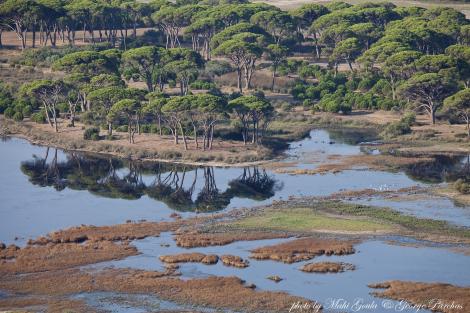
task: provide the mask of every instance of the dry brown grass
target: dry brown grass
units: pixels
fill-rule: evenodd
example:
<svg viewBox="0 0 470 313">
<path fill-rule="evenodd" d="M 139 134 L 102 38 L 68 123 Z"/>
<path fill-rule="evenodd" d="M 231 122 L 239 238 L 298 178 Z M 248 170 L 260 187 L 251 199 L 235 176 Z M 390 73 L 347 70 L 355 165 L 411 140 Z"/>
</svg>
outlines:
<svg viewBox="0 0 470 313">
<path fill-rule="evenodd" d="M 127 244 L 118 244 L 110 242 L 97 242 L 82 244 L 73 243 L 65 244 L 52 244 L 41 246 L 30 246 L 20 249 L 15 249 L 13 253 L 5 249 L 0 251 L 0 274 L 12 274 L 36 272 L 68 268 L 105 261 L 122 259 L 126 257 L 139 254 L 136 248 Z M 4 251 L 8 251 L 8 257 L 4 258 Z"/>
<path fill-rule="evenodd" d="M 421 306 L 430 310 L 440 312 L 447 313 L 470 312 L 470 287 L 460 287 L 448 284 L 436 283 L 425 283 L 401 281 L 390 281 L 382 283 L 368 285 L 372 288 L 386 289 L 382 291 L 373 292 L 375 296 L 397 300 L 404 300 L 416 306 Z M 442 306 L 439 304 L 447 304 L 447 306 Z M 454 303 L 454 307 L 450 305 Z"/>
<path fill-rule="evenodd" d="M 215 264 L 219 261 L 217 260 L 219 259 L 217 255 L 208 255 L 201 253 L 181 253 L 183 254 L 171 255 L 163 255 L 158 258 L 163 262 L 172 264 L 175 263 L 180 263 L 193 262 L 207 264 Z"/>
<path fill-rule="evenodd" d="M 230 255 L 222 255 L 221 258 L 222 263 L 227 266 L 230 266 L 240 268 L 245 268 L 249 266 L 249 262 L 246 260 L 245 260 L 238 256 Z"/>
<path fill-rule="evenodd" d="M 227 245 L 236 241 L 247 241 L 282 238 L 286 238 L 290 236 L 286 233 L 278 232 L 252 231 L 236 231 L 214 232 L 209 233 L 205 232 L 193 231 L 195 232 L 183 232 L 175 235 L 175 240 L 178 246 L 186 248 Z"/>
<path fill-rule="evenodd" d="M 283 292 L 255 291 L 238 278 L 234 277 L 212 277 L 201 279 L 182 280 L 177 278 L 161 277 L 158 272 L 153 272 L 129 269 L 109 269 L 93 273 L 77 270 L 69 270 L 41 273 L 19 276 L 9 276 L 0 278 L 0 289 L 12 292 L 33 295 L 44 295 L 59 296 L 83 292 L 103 291 L 129 293 L 141 293 L 154 294 L 160 298 L 166 300 L 208 307 L 249 312 L 286 312 L 294 302 L 312 302 L 306 299 L 289 295 Z"/>
<path fill-rule="evenodd" d="M 50 233 L 46 236 L 40 237 L 35 240 L 30 240 L 28 244 L 41 245 L 45 245 L 49 243 L 78 243 L 86 241 L 98 242 L 99 241 L 123 241 L 139 239 L 154 236 L 159 236 L 161 232 L 175 231 L 184 226 L 192 226 L 207 221 L 209 217 L 196 217 L 191 219 L 168 221 L 170 222 L 133 222 L 108 226 L 97 226 L 89 225 L 79 226 L 57 231 Z"/>
<path fill-rule="evenodd" d="M 323 262 L 319 262 L 317 263 L 308 263 L 304 265 L 299 269 L 302 271 L 312 273 L 312 272 L 317 273 L 334 273 L 343 272 L 347 270 L 354 270 L 354 265 L 347 263 Z"/>
<path fill-rule="evenodd" d="M 355 251 L 352 243 L 348 241 L 328 240 L 309 238 L 303 238 L 275 245 L 263 247 L 252 250 L 251 258 L 259 260 L 272 260 L 287 263 L 293 263 L 312 259 L 316 256 L 323 255 L 338 255 L 353 254 Z"/>
<path fill-rule="evenodd" d="M 103 312 L 90 307 L 82 300 L 73 300 L 61 297 L 10 297 L 5 299 L 0 299 L 0 309 L 17 313 L 38 312 L 43 312 L 44 310 L 48 313 L 63 313 L 67 312 L 80 313 L 96 313 Z"/>
</svg>

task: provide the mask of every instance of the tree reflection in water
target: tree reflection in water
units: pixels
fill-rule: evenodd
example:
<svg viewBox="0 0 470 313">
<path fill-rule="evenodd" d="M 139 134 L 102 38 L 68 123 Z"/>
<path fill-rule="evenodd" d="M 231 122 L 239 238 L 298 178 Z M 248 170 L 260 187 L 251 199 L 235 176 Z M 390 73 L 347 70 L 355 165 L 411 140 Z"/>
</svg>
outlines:
<svg viewBox="0 0 470 313">
<path fill-rule="evenodd" d="M 59 161 L 57 148 L 51 153 L 52 148 L 47 148 L 43 157 L 33 156 L 33 160 L 28 160 L 21 163 L 21 171 L 28 176 L 31 183 L 42 187 L 50 186 L 59 191 L 68 188 L 75 190 L 87 190 L 96 195 L 109 198 L 132 199 L 138 199 L 145 195 L 151 198 L 166 204 L 169 208 L 180 211 L 213 212 L 221 210 L 227 207 L 233 198 L 246 198 L 260 201 L 271 198 L 283 186 L 264 170 L 254 167 L 240 169 L 241 175 L 237 178 L 228 182 L 228 188 L 223 191 L 217 187 L 216 170 L 212 167 L 196 167 L 165 163 L 138 162 L 134 161 L 100 157 L 71 152 L 66 154 L 65 160 Z M 151 182 L 146 184 L 143 179 L 143 175 L 152 177 Z"/>
<path fill-rule="evenodd" d="M 470 180 L 470 155 L 464 156 L 435 155 L 431 161 L 425 161 L 410 165 L 405 170 L 406 174 L 413 179 L 427 183 L 432 183 L 453 182 L 460 178 Z"/>
</svg>

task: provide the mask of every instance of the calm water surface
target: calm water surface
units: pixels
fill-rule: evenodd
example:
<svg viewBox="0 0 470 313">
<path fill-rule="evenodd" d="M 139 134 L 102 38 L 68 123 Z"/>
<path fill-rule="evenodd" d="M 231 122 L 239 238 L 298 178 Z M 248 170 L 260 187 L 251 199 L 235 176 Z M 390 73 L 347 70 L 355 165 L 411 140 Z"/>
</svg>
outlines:
<svg viewBox="0 0 470 313">
<path fill-rule="evenodd" d="M 0 242 L 24 244 L 26 240 L 58 229 L 81 224 L 107 225 L 142 219 L 159 221 L 166 219 L 175 211 L 187 216 L 271 203 L 274 199 L 286 199 L 290 196 L 322 196 L 345 190 L 358 190 L 368 188 L 383 190 L 438 184 L 444 181 L 443 175 L 465 167 L 465 163 L 444 159 L 437 164 L 412 167 L 404 171 L 394 173 L 362 169 L 350 170 L 335 174 L 315 175 L 298 175 L 280 174 L 256 167 L 240 168 L 219 168 L 133 162 L 68 152 L 32 145 L 22 139 L 11 139 L 0 142 L 0 170 L 1 174 L 0 203 Z M 182 278 L 236 275 L 263 290 L 280 290 L 328 304 L 329 299 L 341 297 L 350 302 L 357 298 L 380 304 L 382 300 L 371 297 L 367 284 L 395 279 L 429 282 L 436 281 L 468 286 L 470 281 L 470 257 L 437 247 L 414 247 L 394 245 L 379 240 L 360 243 L 356 247 L 358 253 L 347 256 L 317 257 L 315 261 L 340 261 L 354 264 L 357 270 L 336 274 L 321 274 L 303 273 L 297 269 L 304 263 L 286 264 L 270 261 L 250 260 L 250 266 L 243 270 L 221 265 L 185 264 L 181 266 Z M 309 138 L 291 144 L 286 161 L 297 161 L 300 168 L 313 168 L 333 157 L 378 152 L 362 150 L 359 143 L 374 140 L 374 136 L 366 133 L 329 132 L 324 130 L 313 130 Z M 419 198 L 396 201 L 374 197 L 361 203 L 389 206 L 407 214 L 444 220 L 463 226 L 470 226 L 470 208 L 456 204 L 445 198 Z M 169 233 L 133 242 L 143 254 L 118 261 L 99 264 L 91 267 L 112 266 L 159 270 L 163 267 L 157 256 L 189 251 L 176 246 Z M 175 304 L 137 295 L 135 299 L 121 299 L 123 295 L 108 293 L 76 294 L 93 306 L 117 312 L 146 312 L 149 308 L 179 309 Z M 283 239 L 233 243 L 227 246 L 190 249 L 202 253 L 233 254 L 248 258 L 250 249 L 287 240 Z M 277 284 L 265 278 L 270 275 L 279 275 L 285 279 Z M 162 242 L 171 246 L 162 247 Z M 370 312 L 383 312 L 379 309 Z"/>
</svg>

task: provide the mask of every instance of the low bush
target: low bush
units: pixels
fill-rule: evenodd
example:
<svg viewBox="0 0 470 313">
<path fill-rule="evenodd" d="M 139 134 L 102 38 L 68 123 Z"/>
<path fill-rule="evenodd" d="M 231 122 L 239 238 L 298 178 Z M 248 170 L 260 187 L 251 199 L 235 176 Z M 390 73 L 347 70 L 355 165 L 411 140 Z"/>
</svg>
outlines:
<svg viewBox="0 0 470 313">
<path fill-rule="evenodd" d="M 9 107 L 5 109 L 4 114 L 5 118 L 12 118 L 15 113 L 13 108 Z"/>
<path fill-rule="evenodd" d="M 463 179 L 459 179 L 454 183 L 454 187 L 459 193 L 464 194 L 470 194 L 470 181 L 467 181 Z"/>
<path fill-rule="evenodd" d="M 216 88 L 216 86 L 213 82 L 198 80 L 194 81 L 196 82 L 191 83 L 190 88 L 196 90 L 209 90 L 215 88 Z"/>
<path fill-rule="evenodd" d="M 411 133 L 412 130 L 411 127 L 415 122 L 416 121 L 416 117 L 414 113 L 410 112 L 411 113 L 406 113 L 400 121 L 396 122 L 389 123 L 385 128 L 380 135 L 384 138 L 393 138 L 402 135 Z"/>
<path fill-rule="evenodd" d="M 35 122 L 35 123 L 42 124 L 46 123 L 46 117 L 43 111 L 39 111 L 41 112 L 33 113 L 31 116 L 31 120 Z"/>
<path fill-rule="evenodd" d="M 20 112 L 16 112 L 13 116 L 13 120 L 18 121 L 18 122 L 23 120 L 24 118 L 23 114 Z"/>
<path fill-rule="evenodd" d="M 83 137 L 85 140 L 93 140 L 95 141 L 100 139 L 99 135 L 100 131 L 101 130 L 97 127 L 89 127 L 91 128 L 87 128 L 84 132 Z"/>
</svg>

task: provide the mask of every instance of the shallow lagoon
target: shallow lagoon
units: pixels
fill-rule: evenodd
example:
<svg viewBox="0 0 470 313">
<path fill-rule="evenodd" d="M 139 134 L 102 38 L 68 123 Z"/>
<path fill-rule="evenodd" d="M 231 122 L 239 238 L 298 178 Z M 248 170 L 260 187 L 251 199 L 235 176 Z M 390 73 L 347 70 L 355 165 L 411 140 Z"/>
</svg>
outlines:
<svg viewBox="0 0 470 313">
<path fill-rule="evenodd" d="M 142 219 L 157 221 L 167 219 L 172 212 L 179 211 L 184 217 L 241 207 L 248 207 L 270 203 L 276 199 L 286 199 L 290 196 L 325 196 L 334 192 L 365 189 L 391 190 L 413 186 L 425 186 L 433 184 L 404 172 L 394 173 L 361 169 L 344 171 L 336 174 L 314 175 L 297 175 L 281 174 L 258 168 L 198 168 L 164 164 L 143 165 L 138 163 L 73 153 L 33 145 L 22 139 L 11 139 L 0 142 L 0 167 L 3 182 L 0 191 L 0 242 L 24 244 L 26 240 L 58 229 L 81 224 L 107 225 Z M 441 247 L 417 247 L 395 245 L 379 240 L 361 242 L 356 247 L 357 253 L 349 256 L 316 257 L 314 261 L 333 261 L 353 263 L 357 270 L 334 274 L 303 273 L 297 269 L 304 263 L 286 264 L 270 261 L 250 260 L 250 267 L 243 269 L 225 267 L 221 263 L 211 266 L 193 263 L 181 265 L 182 279 L 214 275 L 227 276 L 235 275 L 265 290 L 278 290 L 320 301 L 326 306 L 330 298 L 342 298 L 351 303 L 358 297 L 368 303 L 375 301 L 379 306 L 382 300 L 371 296 L 367 284 L 393 279 L 429 282 L 439 281 L 465 286 L 470 281 L 469 256 L 452 252 Z M 313 168 L 333 155 L 351 155 L 363 153 L 357 143 L 336 134 L 334 140 L 325 130 L 314 130 L 309 138 L 292 144 L 286 161 L 295 160 L 300 168 Z M 361 200 L 365 204 L 387 205 L 408 214 L 444 220 L 469 227 L 468 207 L 459 206 L 444 198 L 397 201 L 374 198 L 369 201 Z M 162 264 L 157 257 L 163 254 L 179 253 L 189 250 L 177 248 L 169 233 L 133 242 L 143 254 L 118 261 L 98 264 L 91 267 L 114 266 L 161 270 Z M 247 258 L 251 249 L 283 240 L 262 240 L 249 242 L 237 242 L 226 246 L 190 249 L 202 253 L 233 254 Z M 121 312 L 144 312 L 137 306 L 112 303 L 113 294 L 79 294 L 78 298 L 84 299 L 93 306 Z M 181 308 L 171 303 L 157 301 L 148 305 L 164 308 Z M 279 275 L 285 279 L 278 284 L 265 278 L 270 275 Z M 169 244 L 169 247 L 161 247 L 162 243 Z"/>
<path fill-rule="evenodd" d="M 142 164 L 74 153 L 66 153 L 60 150 L 32 145 L 24 140 L 14 138 L 0 142 L 0 170 L 2 174 L 2 187 L 0 191 L 0 241 L 10 243 L 18 236 L 20 245 L 26 240 L 58 229 L 80 224 L 106 225 L 141 219 L 154 220 L 167 219 L 172 212 L 179 211 L 185 216 L 234 208 L 268 204 L 277 199 L 286 199 L 290 196 L 325 196 L 338 191 L 371 188 L 381 190 L 390 190 L 425 184 L 414 180 L 404 172 L 393 173 L 360 169 L 322 175 L 299 175 L 281 174 L 255 167 L 245 168 L 198 168 L 167 164 Z M 292 144 L 288 154 L 288 160 L 296 159 L 300 167 L 313 166 L 321 161 L 312 164 L 310 156 L 324 158 L 333 155 L 348 155 L 361 153 L 359 146 L 342 141 L 337 133 L 334 142 L 326 130 L 314 130 L 309 138 Z M 469 219 L 460 219 L 461 215 L 468 217 L 469 208 L 456 206 L 451 200 L 441 204 L 446 207 L 437 214 L 435 210 L 424 210 L 419 201 L 403 209 L 406 213 L 456 222 L 469 227 Z"/>
</svg>

